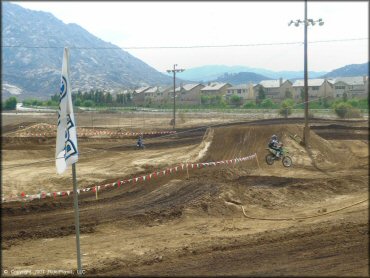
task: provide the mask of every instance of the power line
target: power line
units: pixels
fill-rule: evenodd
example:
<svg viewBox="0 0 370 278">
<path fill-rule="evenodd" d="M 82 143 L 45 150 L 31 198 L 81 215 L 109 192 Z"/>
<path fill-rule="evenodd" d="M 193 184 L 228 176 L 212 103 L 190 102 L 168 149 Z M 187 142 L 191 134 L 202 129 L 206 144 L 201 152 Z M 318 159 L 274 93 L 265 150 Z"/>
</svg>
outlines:
<svg viewBox="0 0 370 278">
<path fill-rule="evenodd" d="M 267 46 L 286 45 L 296 45 L 303 44 L 305 43 L 300 41 L 298 42 L 288 42 L 266 43 L 237 44 L 215 45 L 204 45 L 182 46 L 145 46 L 119 47 L 117 46 L 107 47 L 71 46 L 67 46 L 71 49 L 84 49 L 105 50 L 110 49 L 114 50 L 123 49 L 184 49 L 207 48 L 220 48 L 243 47 Z M 58 49 L 66 47 L 64 46 L 42 46 L 20 45 L 2 45 L 1 48 L 16 48 L 39 49 Z M 313 41 L 307 43 L 309 44 L 322 43 L 337 42 L 358 41 L 363 40 L 367 40 L 370 38 L 348 38 L 350 39 L 325 40 Z"/>
</svg>

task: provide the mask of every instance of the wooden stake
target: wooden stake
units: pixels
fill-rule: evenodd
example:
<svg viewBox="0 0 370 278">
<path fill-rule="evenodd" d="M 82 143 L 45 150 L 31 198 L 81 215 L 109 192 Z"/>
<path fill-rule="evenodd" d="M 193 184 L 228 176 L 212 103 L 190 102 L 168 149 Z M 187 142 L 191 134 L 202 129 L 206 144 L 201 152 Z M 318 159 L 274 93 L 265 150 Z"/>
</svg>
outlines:
<svg viewBox="0 0 370 278">
<path fill-rule="evenodd" d="M 261 170 L 260 165 L 258 159 L 257 152 L 255 158 L 256 156 L 256 159 L 259 170 Z"/>
<path fill-rule="evenodd" d="M 95 186 L 96 200 L 98 200 L 98 188 L 99 187 Z"/>
</svg>

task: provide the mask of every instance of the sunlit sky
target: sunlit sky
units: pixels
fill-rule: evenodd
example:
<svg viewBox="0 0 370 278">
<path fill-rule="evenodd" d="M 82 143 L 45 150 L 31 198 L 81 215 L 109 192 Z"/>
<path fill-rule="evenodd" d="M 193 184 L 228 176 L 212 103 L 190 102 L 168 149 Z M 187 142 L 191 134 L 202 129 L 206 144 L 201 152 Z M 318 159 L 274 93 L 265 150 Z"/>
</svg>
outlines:
<svg viewBox="0 0 370 278">
<path fill-rule="evenodd" d="M 28 9 L 50 12 L 65 23 L 76 23 L 100 39 L 115 44 L 159 71 L 164 71 L 176 63 L 179 67 L 190 68 L 206 65 L 238 65 L 275 70 L 303 70 L 303 49 L 304 27 L 287 26 L 290 20 L 304 19 L 304 1 L 277 2 L 121 2 L 13 2 Z M 316 1 L 308 3 L 308 17 L 315 20 L 322 18 L 325 23 L 322 27 L 317 25 L 308 27 L 308 68 L 312 71 L 329 71 L 348 64 L 364 63 L 368 61 L 369 5 L 368 1 L 328 2 Z M 228 47 L 216 48 L 126 49 L 130 47 L 194 46 L 244 45 L 289 42 L 301 42 L 303 44 Z M 359 40 L 319 43 L 314 41 L 343 40 L 363 39 Z"/>
</svg>

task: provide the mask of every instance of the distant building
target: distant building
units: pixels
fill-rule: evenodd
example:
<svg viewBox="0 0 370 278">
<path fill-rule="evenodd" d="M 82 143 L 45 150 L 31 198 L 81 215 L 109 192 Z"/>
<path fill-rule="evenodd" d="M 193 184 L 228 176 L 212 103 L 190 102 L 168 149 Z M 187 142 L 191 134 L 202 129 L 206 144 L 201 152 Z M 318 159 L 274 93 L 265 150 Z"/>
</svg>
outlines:
<svg viewBox="0 0 370 278">
<path fill-rule="evenodd" d="M 134 90 L 132 94 L 132 100 L 135 105 L 144 105 L 145 103 L 145 91 L 146 91 L 151 88 L 150 86 L 146 86 Z"/>
<path fill-rule="evenodd" d="M 280 78 L 281 79 L 273 80 L 264 80 L 259 83 L 259 84 L 263 89 L 265 93 L 266 98 L 268 98 L 274 101 L 275 102 L 280 102 L 284 99 L 287 98 L 291 98 L 296 99 L 297 97 L 294 90 L 292 86 L 292 82 L 291 81 Z M 258 91 L 254 93 L 257 97 Z M 259 85 L 258 87 L 255 89 L 259 89 Z"/>
<path fill-rule="evenodd" d="M 193 83 L 195 84 L 188 84 L 182 85 L 176 88 L 176 94 L 177 100 L 179 104 L 189 105 L 193 105 L 200 104 L 201 102 L 201 90 L 205 87 L 203 84 L 197 83 Z"/>
<path fill-rule="evenodd" d="M 326 79 L 309 79 L 307 80 L 308 90 L 308 96 L 309 100 L 320 98 L 334 98 L 334 94 L 333 85 L 331 81 Z M 297 99 L 300 99 L 301 97 L 302 92 L 304 92 L 304 79 L 299 79 L 301 80 L 297 80 L 293 83 L 293 87 L 297 97 Z"/>
<path fill-rule="evenodd" d="M 201 94 L 211 96 L 220 95 L 218 96 L 223 96 L 227 94 L 227 89 L 230 87 L 232 87 L 232 85 L 228 83 L 209 83 L 208 85 L 201 89 Z"/>
<path fill-rule="evenodd" d="M 336 98 L 342 98 L 344 93 L 346 93 L 349 98 L 363 98 L 361 99 L 368 97 L 369 91 L 369 85 L 368 76 L 358 76 L 354 77 L 340 77 L 330 80 L 334 85 L 334 94 Z"/>
<path fill-rule="evenodd" d="M 235 95 L 241 97 L 244 103 L 249 100 L 255 100 L 255 94 L 252 83 L 248 84 L 242 84 L 230 87 L 227 90 L 226 98 L 229 99 L 230 99 L 232 95 Z"/>
</svg>

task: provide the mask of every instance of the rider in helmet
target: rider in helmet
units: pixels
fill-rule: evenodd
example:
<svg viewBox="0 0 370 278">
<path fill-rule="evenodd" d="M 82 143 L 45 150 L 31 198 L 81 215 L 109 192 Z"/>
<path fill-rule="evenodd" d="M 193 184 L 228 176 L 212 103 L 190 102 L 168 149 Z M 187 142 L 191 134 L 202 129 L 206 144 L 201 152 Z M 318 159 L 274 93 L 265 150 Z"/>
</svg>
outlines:
<svg viewBox="0 0 370 278">
<path fill-rule="evenodd" d="M 276 135 L 272 135 L 272 136 L 268 144 L 268 147 L 276 151 L 276 157 L 280 157 L 281 153 L 282 153 L 282 149 L 281 144 L 278 140 L 278 137 Z"/>
<path fill-rule="evenodd" d="M 143 148 L 143 144 L 142 135 L 140 135 L 137 142 L 137 146 L 141 148 L 142 146 Z"/>
</svg>

